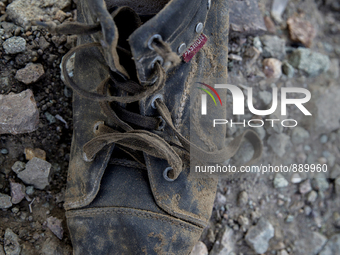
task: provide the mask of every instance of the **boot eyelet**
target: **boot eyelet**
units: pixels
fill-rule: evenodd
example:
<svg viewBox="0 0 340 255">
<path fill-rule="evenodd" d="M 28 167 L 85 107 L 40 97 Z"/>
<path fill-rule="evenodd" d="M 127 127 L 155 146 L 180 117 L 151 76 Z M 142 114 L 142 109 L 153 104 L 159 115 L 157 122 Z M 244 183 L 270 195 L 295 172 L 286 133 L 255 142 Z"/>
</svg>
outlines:
<svg viewBox="0 0 340 255">
<path fill-rule="evenodd" d="M 158 116 L 157 118 L 161 120 L 161 121 L 157 129 L 157 131 L 163 131 L 165 127 L 166 123 L 166 122 L 163 118 L 162 116 Z"/>
<path fill-rule="evenodd" d="M 97 134 L 99 129 L 100 124 L 101 125 L 104 125 L 104 121 L 97 121 L 94 125 L 93 130 L 94 134 Z"/>
<path fill-rule="evenodd" d="M 156 105 L 155 104 L 155 100 L 160 99 L 163 101 L 164 101 L 164 96 L 161 94 L 157 94 L 152 98 L 151 103 L 151 105 L 153 109 L 157 109 Z"/>
<path fill-rule="evenodd" d="M 166 181 L 173 182 L 174 180 L 175 179 L 171 179 L 168 175 L 169 172 L 174 170 L 173 169 L 172 167 L 168 167 L 164 170 L 163 175 L 163 176 Z"/>
<path fill-rule="evenodd" d="M 157 61 L 158 63 L 159 61 L 160 65 L 163 65 L 164 61 L 162 57 L 161 56 L 157 56 L 151 63 L 151 68 L 153 69 Z"/>
<path fill-rule="evenodd" d="M 161 42 L 162 40 L 162 36 L 158 34 L 153 35 L 149 40 L 148 43 L 149 50 L 150 49 L 154 51 L 154 48 L 152 46 L 153 41 L 156 39 L 160 40 Z"/>
</svg>

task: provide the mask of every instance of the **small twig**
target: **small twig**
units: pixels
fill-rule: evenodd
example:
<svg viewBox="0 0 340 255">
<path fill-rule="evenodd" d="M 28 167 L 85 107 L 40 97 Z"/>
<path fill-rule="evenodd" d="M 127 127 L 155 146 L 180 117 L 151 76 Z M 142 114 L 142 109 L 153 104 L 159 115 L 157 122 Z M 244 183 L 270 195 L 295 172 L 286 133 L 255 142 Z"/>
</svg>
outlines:
<svg viewBox="0 0 340 255">
<path fill-rule="evenodd" d="M 32 201 L 29 205 L 29 208 L 31 214 L 32 212 L 32 205 L 35 200 L 35 199 L 34 197 Z"/>
</svg>

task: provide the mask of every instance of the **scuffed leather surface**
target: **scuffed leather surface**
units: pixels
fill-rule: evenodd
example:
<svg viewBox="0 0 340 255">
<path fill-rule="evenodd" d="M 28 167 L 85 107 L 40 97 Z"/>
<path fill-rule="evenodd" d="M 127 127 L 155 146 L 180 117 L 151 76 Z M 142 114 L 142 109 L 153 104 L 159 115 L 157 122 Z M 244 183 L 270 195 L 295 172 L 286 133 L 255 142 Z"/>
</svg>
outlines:
<svg viewBox="0 0 340 255">
<path fill-rule="evenodd" d="M 139 210 L 127 208 L 108 207 L 106 208 L 99 208 L 85 209 L 67 212 L 68 224 L 74 249 L 74 255 L 115 255 L 153 254 L 166 255 L 188 255 L 201 233 L 201 229 L 189 223 L 167 216 L 143 210 Z"/>
</svg>

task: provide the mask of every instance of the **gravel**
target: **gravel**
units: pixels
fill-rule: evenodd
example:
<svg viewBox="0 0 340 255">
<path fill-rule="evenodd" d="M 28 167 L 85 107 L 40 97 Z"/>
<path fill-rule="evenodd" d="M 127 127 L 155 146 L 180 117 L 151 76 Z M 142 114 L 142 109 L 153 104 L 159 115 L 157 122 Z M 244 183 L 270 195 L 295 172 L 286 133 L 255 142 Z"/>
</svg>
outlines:
<svg viewBox="0 0 340 255">
<path fill-rule="evenodd" d="M 6 209 L 11 207 L 12 205 L 11 201 L 11 197 L 5 194 L 0 193 L 0 209 Z"/>
<path fill-rule="evenodd" d="M 3 43 L 3 47 L 7 55 L 8 54 L 17 54 L 25 51 L 26 49 L 26 41 L 24 38 L 15 36 L 8 39 Z"/>
</svg>

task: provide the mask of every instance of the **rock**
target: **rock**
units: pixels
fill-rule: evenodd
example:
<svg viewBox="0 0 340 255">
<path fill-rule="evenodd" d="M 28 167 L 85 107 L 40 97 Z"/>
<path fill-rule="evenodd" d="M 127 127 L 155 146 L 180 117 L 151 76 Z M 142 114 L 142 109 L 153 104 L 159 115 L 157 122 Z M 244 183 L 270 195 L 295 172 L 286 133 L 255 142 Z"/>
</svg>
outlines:
<svg viewBox="0 0 340 255">
<path fill-rule="evenodd" d="M 39 48 L 44 51 L 46 49 L 50 46 L 50 43 L 46 41 L 46 40 L 42 35 L 39 39 Z"/>
<path fill-rule="evenodd" d="M 299 48 L 293 52 L 289 57 L 289 62 L 292 66 L 305 72 L 310 76 L 316 76 L 328 70 L 330 65 L 330 61 L 329 57 L 320 53 L 314 52 L 308 49 L 304 48 Z"/>
<path fill-rule="evenodd" d="M 251 227 L 248 231 L 245 237 L 246 242 L 248 243 L 257 254 L 261 254 L 266 252 L 268 248 L 269 244 L 269 240 L 273 237 L 274 237 L 274 229 L 270 222 L 265 220 L 264 218 L 261 218 L 256 225 Z"/>
<path fill-rule="evenodd" d="M 41 247 L 41 254 L 44 255 L 68 255 L 72 254 L 72 250 L 71 248 L 67 246 L 65 247 L 61 241 L 56 238 L 56 237 L 51 235 L 51 236 L 44 241 Z"/>
<path fill-rule="evenodd" d="M 35 157 L 45 160 L 46 160 L 46 152 L 43 150 L 38 148 L 32 149 L 34 148 L 25 148 L 24 152 L 26 160 L 30 160 L 34 158 Z"/>
<path fill-rule="evenodd" d="M 317 197 L 317 192 L 313 190 L 308 194 L 307 199 L 307 201 L 310 203 L 314 203 L 316 201 Z"/>
<path fill-rule="evenodd" d="M 227 202 L 227 198 L 219 192 L 217 192 L 215 200 L 215 204 L 219 205 L 217 206 L 225 205 Z"/>
<path fill-rule="evenodd" d="M 220 231 L 218 235 L 217 240 L 214 245 L 212 249 L 209 254 L 210 255 L 219 255 L 230 254 L 233 250 L 234 248 L 233 231 L 230 227 L 226 226 L 224 226 Z"/>
<path fill-rule="evenodd" d="M 293 78 L 294 74 L 295 74 L 295 70 L 293 66 L 292 66 L 287 62 L 285 62 L 287 61 L 283 62 L 282 69 L 283 73 L 289 78 Z"/>
<path fill-rule="evenodd" d="M 28 89 L 18 94 L 11 93 L 8 95 L 0 95 L 0 134 L 15 134 L 26 133 L 34 131 L 38 128 L 39 118 L 39 114 L 33 94 L 31 90 Z"/>
<path fill-rule="evenodd" d="M 286 52 L 285 45 L 285 40 L 281 39 L 277 36 L 274 36 L 266 35 L 261 37 L 261 41 L 263 46 L 263 57 L 266 58 L 275 58 L 281 60 L 285 57 Z"/>
<path fill-rule="evenodd" d="M 241 214 L 238 218 L 238 223 L 242 226 L 248 226 L 249 224 L 249 219 L 246 217 L 242 215 Z"/>
<path fill-rule="evenodd" d="M 5 51 L 6 54 L 15 54 L 23 52 L 26 50 L 26 41 L 24 38 L 15 36 L 8 39 L 3 43 L 3 47 Z"/>
<path fill-rule="evenodd" d="M 307 47 L 310 47 L 316 35 L 316 31 L 311 23 L 300 18 L 296 16 L 288 19 L 287 22 L 290 37 L 292 41 L 299 42 L 303 44 Z"/>
<path fill-rule="evenodd" d="M 275 134 L 271 135 L 268 139 L 268 145 L 271 147 L 275 154 L 279 156 L 279 157 L 283 157 L 286 152 L 287 147 L 289 147 L 291 146 L 290 137 L 287 135 L 282 133 L 280 134 Z"/>
<path fill-rule="evenodd" d="M 253 42 L 254 47 L 259 50 L 261 49 L 262 51 L 262 43 L 259 36 L 255 36 L 257 37 L 254 37 Z"/>
<path fill-rule="evenodd" d="M 46 118 L 49 122 L 49 124 L 57 123 L 56 122 L 56 118 L 48 112 L 45 112 L 44 114 Z"/>
<path fill-rule="evenodd" d="M 327 243 L 319 254 L 320 255 L 332 255 L 337 254 L 340 250 L 340 234 L 335 234 L 337 235 L 334 235 L 329 239 Z"/>
<path fill-rule="evenodd" d="M 237 61 L 241 61 L 244 59 L 240 56 L 235 54 L 229 54 L 228 57 L 228 59 Z"/>
<path fill-rule="evenodd" d="M 248 203 L 248 193 L 245 191 L 241 191 L 238 196 L 238 206 L 243 207 L 247 205 Z"/>
<path fill-rule="evenodd" d="M 47 226 L 61 241 L 63 237 L 63 235 L 62 220 L 60 220 L 52 216 L 48 218 L 47 219 Z"/>
<path fill-rule="evenodd" d="M 283 250 L 280 251 L 276 254 L 279 255 L 289 255 L 287 251 L 283 249 Z"/>
<path fill-rule="evenodd" d="M 11 201 L 11 197 L 5 194 L 0 193 L 0 209 L 6 209 L 11 207 L 12 205 Z"/>
<path fill-rule="evenodd" d="M 272 101 L 272 93 L 271 93 L 267 91 L 263 91 L 259 92 L 259 97 L 261 100 L 265 105 L 269 105 Z"/>
<path fill-rule="evenodd" d="M 256 0 L 241 1 L 235 0 L 231 0 L 230 3 L 230 33 L 232 37 L 240 34 L 245 35 L 256 35 L 263 34 L 266 30 L 266 29 L 261 11 L 259 10 L 258 1 Z"/>
<path fill-rule="evenodd" d="M 335 191 L 338 196 L 340 196 L 340 177 L 338 177 L 335 181 Z"/>
<path fill-rule="evenodd" d="M 4 148 L 0 150 L 0 153 L 3 155 L 7 155 L 8 154 L 8 150 Z"/>
<path fill-rule="evenodd" d="M 306 180 L 299 185 L 299 190 L 301 194 L 305 194 L 311 191 L 312 189 L 310 182 L 310 180 L 308 179 Z"/>
<path fill-rule="evenodd" d="M 26 194 L 29 195 L 33 195 L 34 193 L 34 186 L 27 186 L 26 189 Z"/>
<path fill-rule="evenodd" d="M 269 59 L 264 59 L 263 64 L 263 71 L 267 78 L 273 81 L 275 81 L 279 79 L 282 75 L 282 65 L 281 61 L 278 60 L 273 58 L 267 58 Z"/>
<path fill-rule="evenodd" d="M 20 161 L 17 161 L 13 164 L 12 169 L 16 174 L 17 174 L 23 170 L 25 169 L 26 165 L 25 163 Z"/>
<path fill-rule="evenodd" d="M 61 10 L 58 10 L 55 15 L 54 18 L 54 19 L 59 21 L 61 23 L 67 18 L 67 14 Z"/>
<path fill-rule="evenodd" d="M 19 255 L 21 251 L 21 248 L 19 243 L 19 239 L 18 237 L 11 229 L 7 228 L 5 232 L 4 241 L 4 248 L 6 255 Z"/>
<path fill-rule="evenodd" d="M 28 63 L 25 67 L 25 68 L 18 70 L 15 76 L 16 79 L 28 85 L 37 81 L 45 74 L 44 69 L 42 65 L 40 64 Z"/>
<path fill-rule="evenodd" d="M 309 235 L 296 241 L 294 247 L 294 253 L 292 254 L 301 255 L 306 255 L 304 254 L 313 255 L 317 255 L 321 250 L 325 244 L 327 240 L 327 238 L 321 234 L 317 232 L 308 233 L 308 234 Z"/>
<path fill-rule="evenodd" d="M 339 177 L 340 177 L 340 167 L 337 163 L 332 170 L 330 176 L 331 179 L 335 179 Z"/>
<path fill-rule="evenodd" d="M 35 188 L 43 190 L 48 184 L 49 186 L 49 178 L 51 166 L 51 164 L 44 160 L 37 158 L 32 158 L 26 165 L 26 166 L 25 170 L 21 172 L 17 175 L 25 184 L 29 184 L 34 185 Z"/>
<path fill-rule="evenodd" d="M 21 202 L 25 197 L 25 186 L 19 183 L 11 182 L 10 181 L 11 194 L 12 200 L 12 204 L 17 204 Z"/>
<path fill-rule="evenodd" d="M 285 220 L 286 223 L 290 223 L 293 222 L 295 217 L 292 215 L 288 215 Z"/>
<path fill-rule="evenodd" d="M 289 183 L 288 182 L 284 177 L 283 175 L 279 173 L 278 175 L 277 173 L 274 179 L 273 184 L 275 188 L 282 188 L 287 187 Z"/>
<path fill-rule="evenodd" d="M 297 184 L 295 183 L 299 183 L 303 180 L 302 179 L 298 173 L 293 173 L 291 180 L 292 183 Z"/>
<path fill-rule="evenodd" d="M 329 188 L 329 184 L 324 174 L 319 173 L 312 181 L 312 185 L 313 189 L 317 190 L 318 191 L 324 192 L 325 191 Z"/>
<path fill-rule="evenodd" d="M 264 22 L 267 29 L 269 33 L 275 34 L 276 32 L 276 27 L 274 22 L 273 21 L 270 17 L 271 16 L 265 16 L 264 18 Z"/>
<path fill-rule="evenodd" d="M 277 22 L 281 23 L 282 21 L 282 15 L 284 12 L 286 8 L 287 4 L 289 0 L 274 0 L 272 6 L 271 11 L 271 15 Z"/>
<path fill-rule="evenodd" d="M 328 139 L 327 135 L 323 134 L 320 138 L 320 143 L 323 144 L 327 143 Z"/>
<path fill-rule="evenodd" d="M 301 127 L 295 127 L 292 132 L 292 143 L 296 145 L 303 143 L 304 141 L 309 139 L 310 137 L 310 136 L 308 131 Z"/>
<path fill-rule="evenodd" d="M 199 241 L 198 241 L 191 252 L 190 255 L 208 255 L 208 250 L 206 246 L 203 242 Z"/>
<path fill-rule="evenodd" d="M 247 62 L 247 65 L 251 66 L 255 64 L 255 63 L 261 54 L 260 50 L 253 46 L 252 46 L 248 48 L 247 48 L 244 54 L 244 57 Z"/>
<path fill-rule="evenodd" d="M 71 5 L 71 0 L 33 0 L 29 1 L 25 0 L 16 0 L 7 6 L 7 12 L 9 19 L 13 21 L 18 25 L 24 27 L 29 24 L 30 20 L 38 20 L 41 18 L 43 18 L 45 22 L 50 20 L 58 10 L 63 9 Z"/>
</svg>

